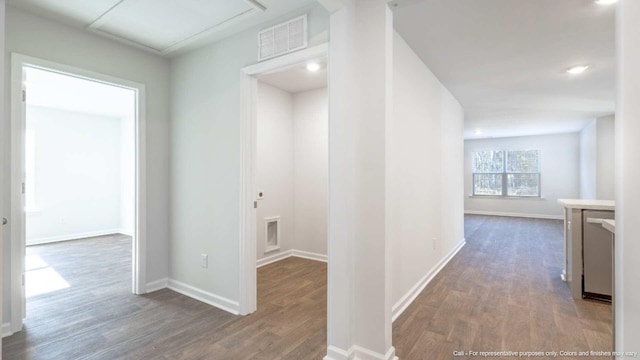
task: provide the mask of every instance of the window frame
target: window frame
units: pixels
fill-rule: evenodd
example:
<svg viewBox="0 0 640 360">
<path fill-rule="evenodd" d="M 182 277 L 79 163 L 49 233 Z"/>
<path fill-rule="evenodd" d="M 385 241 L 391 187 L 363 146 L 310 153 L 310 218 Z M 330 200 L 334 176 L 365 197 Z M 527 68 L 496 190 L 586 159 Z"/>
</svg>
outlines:
<svg viewBox="0 0 640 360">
<path fill-rule="evenodd" d="M 502 198 L 529 199 L 537 199 L 542 198 L 541 174 L 542 172 L 541 157 L 542 151 L 539 149 L 520 149 L 516 150 L 512 149 L 499 150 L 493 149 L 477 150 L 473 152 L 472 165 L 472 175 L 472 197 Z M 508 153 L 511 151 L 536 151 L 538 154 L 538 172 L 508 172 L 507 167 Z M 536 195 L 509 195 L 509 188 L 508 183 L 509 175 L 518 175 L 520 174 L 537 175 L 538 191 Z M 475 172 L 475 154 L 483 151 L 503 152 L 503 157 L 502 172 Z M 501 194 L 476 194 L 476 175 L 502 175 L 502 181 Z"/>
</svg>

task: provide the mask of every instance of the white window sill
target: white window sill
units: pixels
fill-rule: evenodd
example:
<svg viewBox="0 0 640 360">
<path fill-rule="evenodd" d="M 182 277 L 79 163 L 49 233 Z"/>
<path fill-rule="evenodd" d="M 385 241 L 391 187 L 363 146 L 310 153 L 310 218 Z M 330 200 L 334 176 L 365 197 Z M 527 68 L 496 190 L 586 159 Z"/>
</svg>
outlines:
<svg viewBox="0 0 640 360">
<path fill-rule="evenodd" d="M 537 197 L 528 197 L 508 196 L 486 195 L 470 195 L 467 197 L 475 199 L 489 199 L 493 200 L 497 199 L 504 200 L 517 200 L 538 201 L 546 201 L 546 198 L 542 197 L 543 196 Z"/>
</svg>

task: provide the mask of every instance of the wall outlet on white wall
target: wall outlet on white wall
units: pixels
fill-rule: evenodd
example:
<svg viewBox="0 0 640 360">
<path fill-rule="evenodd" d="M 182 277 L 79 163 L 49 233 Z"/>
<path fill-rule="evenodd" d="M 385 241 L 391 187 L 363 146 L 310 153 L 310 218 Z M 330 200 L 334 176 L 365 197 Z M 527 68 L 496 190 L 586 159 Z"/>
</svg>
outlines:
<svg viewBox="0 0 640 360">
<path fill-rule="evenodd" d="M 208 266 L 208 254 L 201 253 L 201 267 L 203 268 L 207 268 Z"/>
<path fill-rule="evenodd" d="M 436 242 L 437 240 L 434 236 L 432 239 L 432 246 L 433 250 L 436 250 Z"/>
</svg>

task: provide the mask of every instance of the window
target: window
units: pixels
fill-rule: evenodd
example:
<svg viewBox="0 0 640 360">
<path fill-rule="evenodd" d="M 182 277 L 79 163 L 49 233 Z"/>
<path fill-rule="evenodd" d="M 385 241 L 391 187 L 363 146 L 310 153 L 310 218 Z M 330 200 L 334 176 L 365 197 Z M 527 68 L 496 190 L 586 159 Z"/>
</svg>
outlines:
<svg viewBox="0 0 640 360">
<path fill-rule="evenodd" d="M 539 150 L 507 150 L 505 151 L 487 150 L 473 153 L 473 196 L 540 197 L 540 154 Z"/>
</svg>

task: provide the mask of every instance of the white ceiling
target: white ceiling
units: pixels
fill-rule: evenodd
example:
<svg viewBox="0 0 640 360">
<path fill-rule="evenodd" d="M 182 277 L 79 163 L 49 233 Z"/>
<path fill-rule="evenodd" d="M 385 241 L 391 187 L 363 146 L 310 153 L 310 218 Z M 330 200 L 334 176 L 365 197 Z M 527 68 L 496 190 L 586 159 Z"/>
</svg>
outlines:
<svg viewBox="0 0 640 360">
<path fill-rule="evenodd" d="M 394 8 L 394 26 L 400 34 L 465 108 L 465 138 L 513 136 L 580 131 L 592 118 L 613 113 L 615 109 L 615 6 L 603 7 L 590 0 L 398 0 Z M 564 70 L 578 64 L 587 64 L 591 67 L 581 75 L 570 75 Z M 472 134 L 477 128 L 483 132 L 480 136 Z"/>
<path fill-rule="evenodd" d="M 316 72 L 311 72 L 306 69 L 306 63 L 287 70 L 260 76 L 259 80 L 270 85 L 290 93 L 296 93 L 316 89 L 327 87 L 327 77 L 326 60 L 317 63 L 322 67 Z"/>
<path fill-rule="evenodd" d="M 221 39 L 230 35 L 284 15 L 296 9 L 312 4 L 316 0 L 89 0 L 7 0 L 11 5 L 76 26 L 82 27 L 108 37 L 116 39 L 161 55 L 173 56 Z"/>
<path fill-rule="evenodd" d="M 91 114 L 110 117 L 119 118 L 135 115 L 135 92 L 132 90 L 44 70 L 33 68 L 26 68 L 27 105 L 44 107 L 61 110 Z"/>
</svg>

